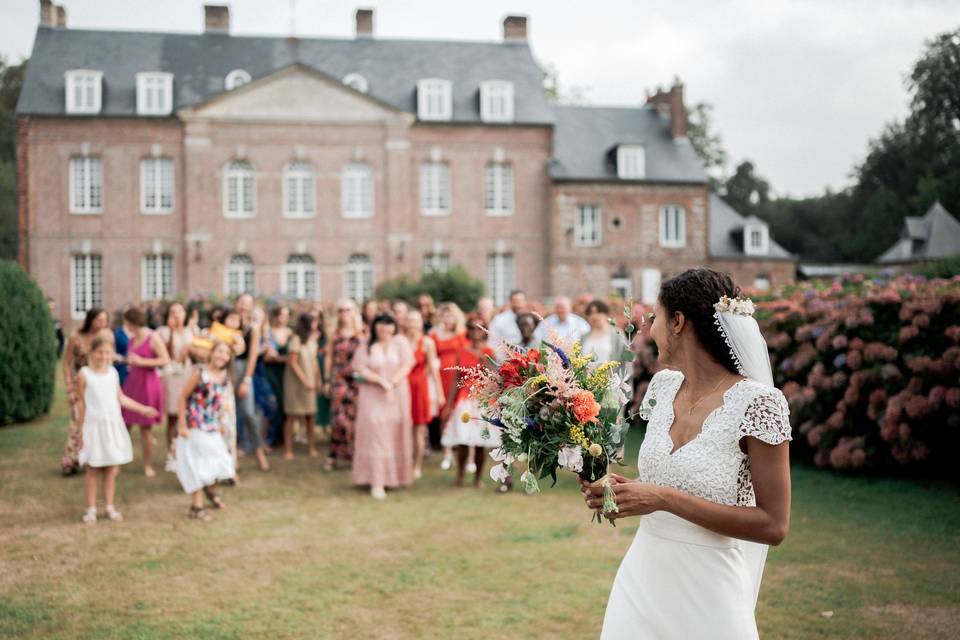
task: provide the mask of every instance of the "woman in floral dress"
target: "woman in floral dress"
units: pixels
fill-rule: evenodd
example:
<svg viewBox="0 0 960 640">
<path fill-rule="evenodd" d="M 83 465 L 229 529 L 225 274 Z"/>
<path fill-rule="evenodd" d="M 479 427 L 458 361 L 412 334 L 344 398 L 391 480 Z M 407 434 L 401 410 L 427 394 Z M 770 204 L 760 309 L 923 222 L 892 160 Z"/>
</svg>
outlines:
<svg viewBox="0 0 960 640">
<path fill-rule="evenodd" d="M 353 452 L 353 430 L 356 417 L 356 401 L 358 390 L 357 382 L 353 379 L 353 369 L 351 363 L 361 339 L 361 324 L 355 303 L 348 299 L 338 301 L 336 327 L 327 345 L 327 352 L 324 362 L 326 371 L 323 378 L 329 386 L 329 394 L 331 398 L 331 419 L 330 452 L 323 468 L 328 471 L 333 470 L 339 461 L 351 462 Z"/>
</svg>

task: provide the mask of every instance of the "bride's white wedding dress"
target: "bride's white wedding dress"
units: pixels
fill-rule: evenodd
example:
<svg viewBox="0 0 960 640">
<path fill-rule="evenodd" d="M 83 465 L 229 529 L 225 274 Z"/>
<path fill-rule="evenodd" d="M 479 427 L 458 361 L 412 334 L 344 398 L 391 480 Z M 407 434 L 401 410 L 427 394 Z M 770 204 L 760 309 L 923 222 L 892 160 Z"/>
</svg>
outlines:
<svg viewBox="0 0 960 640">
<path fill-rule="evenodd" d="M 641 639 L 714 640 L 758 638 L 754 611 L 768 546 L 720 535 L 664 511 L 641 516 L 638 531 L 617 573 L 608 602 L 601 636 L 603 640 Z M 722 405 L 706 418 L 699 436 L 674 452 L 669 432 L 674 420 L 673 402 L 684 378 L 680 372 L 664 370 L 654 375 L 641 405 L 641 413 L 649 422 L 639 455 L 639 481 L 673 487 L 710 501 L 730 505 L 756 505 L 748 458 L 740 449 L 740 440 L 748 435 L 775 446 L 791 438 L 787 401 L 779 390 L 752 380 L 741 380 L 725 393 Z"/>
</svg>

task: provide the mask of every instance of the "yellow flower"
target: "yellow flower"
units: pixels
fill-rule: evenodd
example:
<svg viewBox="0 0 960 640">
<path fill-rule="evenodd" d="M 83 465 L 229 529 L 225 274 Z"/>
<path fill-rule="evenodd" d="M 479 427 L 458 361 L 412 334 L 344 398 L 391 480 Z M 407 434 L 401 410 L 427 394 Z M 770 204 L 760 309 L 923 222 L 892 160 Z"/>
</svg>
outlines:
<svg viewBox="0 0 960 640">
<path fill-rule="evenodd" d="M 465 423 L 469 423 L 471 419 L 471 417 L 469 411 L 463 411 L 460 416 L 460 418 L 461 422 Z"/>
<path fill-rule="evenodd" d="M 609 361 L 597 367 L 588 379 L 588 385 L 592 388 L 603 388 L 609 385 L 611 372 L 621 364 L 616 361 Z"/>
<path fill-rule="evenodd" d="M 540 374 L 528 380 L 528 384 L 532 385 L 536 385 L 545 384 L 550 380 L 545 374 Z"/>
<path fill-rule="evenodd" d="M 597 443 L 591 443 L 588 448 L 588 453 L 593 457 L 600 457 L 603 453 L 603 449 L 601 445 Z"/>
<path fill-rule="evenodd" d="M 590 443 L 585 436 L 583 426 L 578 424 L 570 426 L 569 433 L 570 441 L 581 446 L 585 449 L 589 447 Z"/>
<path fill-rule="evenodd" d="M 581 342 L 578 340 L 573 342 L 572 349 L 571 353 L 573 358 L 576 358 L 580 356 L 582 347 Z"/>
</svg>

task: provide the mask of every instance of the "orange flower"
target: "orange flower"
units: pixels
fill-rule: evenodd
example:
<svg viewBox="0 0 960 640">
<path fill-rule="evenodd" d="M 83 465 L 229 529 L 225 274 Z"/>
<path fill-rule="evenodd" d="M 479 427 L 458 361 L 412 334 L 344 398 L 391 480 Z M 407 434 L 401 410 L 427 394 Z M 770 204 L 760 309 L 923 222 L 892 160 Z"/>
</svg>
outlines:
<svg viewBox="0 0 960 640">
<path fill-rule="evenodd" d="M 575 394 L 573 401 L 573 414 L 580 423 L 596 422 L 600 411 L 600 406 L 590 391 L 581 390 Z"/>
</svg>

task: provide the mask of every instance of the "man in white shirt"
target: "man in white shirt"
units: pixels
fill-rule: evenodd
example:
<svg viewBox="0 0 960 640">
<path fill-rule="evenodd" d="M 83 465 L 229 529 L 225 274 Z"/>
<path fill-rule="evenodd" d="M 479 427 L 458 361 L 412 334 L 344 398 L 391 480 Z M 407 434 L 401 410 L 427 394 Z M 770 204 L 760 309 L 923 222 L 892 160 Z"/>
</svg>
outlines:
<svg viewBox="0 0 960 640">
<path fill-rule="evenodd" d="M 560 296 L 555 299 L 555 312 L 543 320 L 537 328 L 534 335 L 541 340 L 551 340 L 555 336 L 560 339 L 575 340 L 580 339 L 590 328 L 588 322 L 572 312 L 570 299 L 564 296 Z"/>
<path fill-rule="evenodd" d="M 516 322 L 517 315 L 524 312 L 527 306 L 527 300 L 524 292 L 520 290 L 515 290 L 510 293 L 509 302 L 509 308 L 498 314 L 493 318 L 488 329 L 490 338 L 489 344 L 494 350 L 498 361 L 502 361 L 507 358 L 507 354 L 502 347 L 501 340 L 512 345 L 518 345 L 521 340 L 521 334 Z"/>
</svg>

